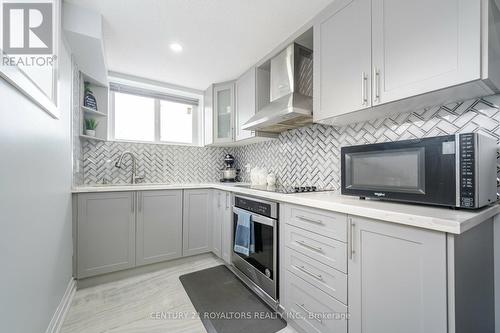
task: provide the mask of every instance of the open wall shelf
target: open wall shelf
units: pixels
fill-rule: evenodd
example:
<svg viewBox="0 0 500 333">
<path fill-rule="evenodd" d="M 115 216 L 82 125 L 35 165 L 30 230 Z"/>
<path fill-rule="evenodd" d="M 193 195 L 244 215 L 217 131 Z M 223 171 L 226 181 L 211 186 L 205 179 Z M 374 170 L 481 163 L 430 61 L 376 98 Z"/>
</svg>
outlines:
<svg viewBox="0 0 500 333">
<path fill-rule="evenodd" d="M 91 116 L 102 117 L 107 117 L 107 114 L 103 113 L 104 112 L 97 111 L 87 107 L 83 106 L 81 106 L 81 108 L 85 115 Z"/>
<path fill-rule="evenodd" d="M 80 71 L 80 94 L 81 124 L 80 129 L 81 127 L 80 137 L 86 139 L 104 141 L 108 140 L 108 120 L 109 98 L 109 87 L 92 78 L 92 77 Z M 85 82 L 88 82 L 88 86 L 96 100 L 97 110 L 84 105 L 85 89 Z M 96 136 L 93 137 L 85 135 L 85 119 L 95 119 L 98 123 L 96 130 Z"/>
</svg>

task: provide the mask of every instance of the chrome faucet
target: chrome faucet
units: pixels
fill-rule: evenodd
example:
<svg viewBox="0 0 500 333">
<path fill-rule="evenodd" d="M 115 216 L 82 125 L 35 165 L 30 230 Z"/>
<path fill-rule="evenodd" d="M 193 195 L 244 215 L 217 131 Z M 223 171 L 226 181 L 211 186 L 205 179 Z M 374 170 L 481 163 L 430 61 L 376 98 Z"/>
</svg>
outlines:
<svg viewBox="0 0 500 333">
<path fill-rule="evenodd" d="M 131 184 L 137 184 L 138 179 L 139 180 L 143 180 L 145 178 L 143 177 L 139 177 L 137 174 L 137 161 L 136 157 L 132 152 L 128 151 L 125 151 L 121 153 L 121 154 L 117 161 L 116 160 L 115 167 L 116 167 L 121 169 L 124 156 L 129 155 L 132 159 L 132 169 Z"/>
</svg>

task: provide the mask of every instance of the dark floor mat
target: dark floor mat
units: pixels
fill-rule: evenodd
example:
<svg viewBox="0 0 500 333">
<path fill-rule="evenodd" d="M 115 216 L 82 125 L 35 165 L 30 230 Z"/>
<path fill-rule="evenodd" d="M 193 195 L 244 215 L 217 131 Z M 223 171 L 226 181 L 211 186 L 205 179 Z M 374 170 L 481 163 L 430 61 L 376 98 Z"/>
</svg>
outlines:
<svg viewBox="0 0 500 333">
<path fill-rule="evenodd" d="M 274 333 L 286 327 L 286 323 L 259 298 L 253 293 L 225 266 L 223 265 L 180 276 L 180 280 L 195 308 L 200 313 L 200 318 L 209 333 Z"/>
</svg>

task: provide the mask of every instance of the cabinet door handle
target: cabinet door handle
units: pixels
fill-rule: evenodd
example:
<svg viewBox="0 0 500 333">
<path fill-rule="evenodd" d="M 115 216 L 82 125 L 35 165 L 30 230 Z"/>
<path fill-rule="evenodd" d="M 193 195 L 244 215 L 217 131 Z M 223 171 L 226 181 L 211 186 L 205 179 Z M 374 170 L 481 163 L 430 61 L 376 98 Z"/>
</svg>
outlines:
<svg viewBox="0 0 500 333">
<path fill-rule="evenodd" d="M 302 240 L 297 240 L 296 242 L 300 245 L 304 246 L 305 247 L 309 248 L 318 252 L 322 252 L 322 248 L 321 247 L 317 247 L 309 244 Z"/>
<path fill-rule="evenodd" d="M 321 220 L 317 219 L 313 219 L 300 215 L 298 215 L 297 218 L 298 218 L 305 221 L 313 223 L 322 225 L 324 224 Z"/>
<path fill-rule="evenodd" d="M 142 192 L 138 192 L 138 211 L 141 212 L 142 210 L 142 203 L 143 197 Z"/>
<path fill-rule="evenodd" d="M 220 208 L 221 206 L 221 201 L 220 203 L 221 199 L 221 194 L 222 193 L 218 192 L 218 206 L 216 207 Z"/>
<path fill-rule="evenodd" d="M 355 253 L 354 246 L 354 230 L 355 224 L 352 220 L 352 218 L 349 218 L 349 228 L 350 228 L 349 232 L 350 236 L 349 245 L 349 258 L 352 260 Z"/>
<path fill-rule="evenodd" d="M 229 193 L 226 193 L 226 209 L 229 209 Z"/>
<path fill-rule="evenodd" d="M 322 324 L 322 320 L 315 315 L 309 310 L 306 308 L 304 304 L 294 303 L 309 315 L 309 316 L 313 318 L 317 321 Z"/>
<path fill-rule="evenodd" d="M 362 72 L 362 81 L 361 85 L 362 93 L 362 105 L 365 106 L 368 104 L 367 89 L 367 84 L 368 78 L 365 72 Z"/>
<path fill-rule="evenodd" d="M 134 213 L 135 209 L 135 201 L 136 193 L 134 192 L 133 194 L 132 192 L 131 208 L 131 212 Z"/>
<path fill-rule="evenodd" d="M 380 95 L 381 85 L 380 74 L 380 70 L 376 68 L 374 68 L 374 73 L 375 81 L 374 79 L 375 91 L 375 101 L 379 103 L 380 103 Z"/>
<path fill-rule="evenodd" d="M 323 279 L 321 275 L 320 274 L 316 274 L 312 272 L 305 268 L 305 266 L 299 266 L 293 265 L 294 267 L 303 272 L 317 279 L 318 280 L 322 281 Z"/>
</svg>

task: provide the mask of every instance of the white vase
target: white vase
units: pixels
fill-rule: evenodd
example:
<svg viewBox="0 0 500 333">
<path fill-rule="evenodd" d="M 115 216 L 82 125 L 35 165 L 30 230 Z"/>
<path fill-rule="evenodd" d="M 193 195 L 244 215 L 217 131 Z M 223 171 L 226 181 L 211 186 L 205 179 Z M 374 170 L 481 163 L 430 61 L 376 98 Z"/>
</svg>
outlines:
<svg viewBox="0 0 500 333">
<path fill-rule="evenodd" d="M 88 136 L 95 137 L 96 133 L 95 130 L 87 130 L 89 129 L 85 130 L 85 134 Z"/>
</svg>

